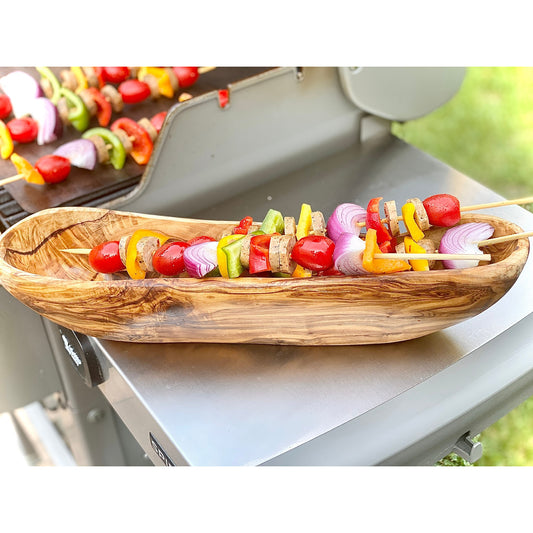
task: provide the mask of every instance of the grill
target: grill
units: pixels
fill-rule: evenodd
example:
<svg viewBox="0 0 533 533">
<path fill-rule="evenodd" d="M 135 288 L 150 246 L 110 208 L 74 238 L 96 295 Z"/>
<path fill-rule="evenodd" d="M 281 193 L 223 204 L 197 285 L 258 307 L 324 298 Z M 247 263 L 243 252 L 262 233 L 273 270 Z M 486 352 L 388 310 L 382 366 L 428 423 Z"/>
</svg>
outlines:
<svg viewBox="0 0 533 533">
<path fill-rule="evenodd" d="M 7 348 L 1 363 L 10 366 L 23 385 L 6 392 L 0 403 L 12 410 L 37 400 L 40 414 L 58 428 L 77 464 L 144 465 L 391 465 L 432 464 L 454 450 L 473 462 L 480 456 L 482 446 L 471 439 L 531 395 L 533 387 L 533 352 L 528 331 L 533 324 L 531 258 L 514 287 L 496 304 L 475 318 L 426 337 L 395 344 L 329 347 L 202 344 L 151 344 L 114 342 L 85 336 L 41 318 L 4 294 L 4 305 L 14 305 L 5 330 L 33 332 Z M 78 205 L 95 205 L 135 212 L 234 221 L 248 214 L 260 220 L 269 207 L 296 214 L 303 200 L 328 214 L 343 200 L 363 204 L 371 197 L 383 196 L 400 202 L 414 195 L 423 198 L 442 191 L 457 195 L 465 205 L 494 201 L 502 198 L 480 184 L 389 134 L 391 120 L 412 120 L 433 110 L 455 94 L 463 79 L 464 69 L 283 68 L 258 70 L 254 75 L 229 83 L 230 106 L 220 110 L 215 92 L 208 91 L 172 109 L 146 171 L 124 187 L 82 199 Z M 526 231 L 533 229 L 533 215 L 516 205 L 486 211 L 515 222 Z M 7 227 L 27 215 L 5 191 L 1 212 Z"/>
</svg>

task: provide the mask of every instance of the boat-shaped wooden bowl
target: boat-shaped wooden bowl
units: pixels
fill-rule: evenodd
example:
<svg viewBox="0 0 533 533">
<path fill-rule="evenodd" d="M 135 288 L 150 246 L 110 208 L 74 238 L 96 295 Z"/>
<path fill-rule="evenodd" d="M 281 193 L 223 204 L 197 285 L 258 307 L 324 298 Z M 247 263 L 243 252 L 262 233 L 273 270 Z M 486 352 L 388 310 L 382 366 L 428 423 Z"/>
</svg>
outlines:
<svg viewBox="0 0 533 533">
<path fill-rule="evenodd" d="M 111 340 L 154 343 L 171 342 L 248 343 L 310 345 L 349 345 L 387 343 L 420 337 L 455 324 L 478 314 L 499 300 L 516 281 L 527 259 L 529 248 L 528 238 L 483 248 L 483 252 L 492 254 L 492 263 L 463 270 L 434 270 L 427 272 L 407 272 L 385 275 L 341 276 L 302 278 L 273 278 L 249 276 L 231 280 L 218 277 L 204 279 L 152 277 L 144 280 L 114 279 L 94 272 L 88 264 L 87 256 L 68 254 L 59 250 L 69 248 L 91 248 L 106 240 L 115 240 L 138 229 L 158 230 L 183 241 L 202 233 L 218 239 L 236 225 L 235 221 L 211 221 L 146 215 L 92 208 L 66 207 L 45 210 L 28 217 L 6 231 L 0 238 L 0 279 L 4 287 L 16 298 L 51 321 L 88 335 Z M 505 220 L 480 214 L 465 214 L 460 222 L 485 221 L 495 226 L 494 237 L 521 232 L 521 228 Z M 439 241 L 445 229 L 433 228 L 425 234 Z"/>
</svg>

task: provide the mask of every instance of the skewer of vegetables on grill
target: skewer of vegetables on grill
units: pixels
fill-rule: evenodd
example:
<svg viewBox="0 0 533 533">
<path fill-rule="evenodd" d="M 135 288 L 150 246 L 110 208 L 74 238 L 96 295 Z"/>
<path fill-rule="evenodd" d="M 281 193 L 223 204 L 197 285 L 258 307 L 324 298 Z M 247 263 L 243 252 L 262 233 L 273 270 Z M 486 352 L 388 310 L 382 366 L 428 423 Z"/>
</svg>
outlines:
<svg viewBox="0 0 533 533">
<path fill-rule="evenodd" d="M 200 74 L 214 68 L 182 67 L 141 67 L 137 69 L 126 67 L 73 67 L 68 71 L 62 71 L 63 85 L 48 67 L 37 67 L 41 77 L 41 85 L 30 75 L 21 71 L 13 71 L 0 79 L 0 88 L 7 90 L 12 96 L 15 106 L 7 95 L 0 102 L 0 109 L 4 117 L 13 112 L 16 117 L 6 124 L 0 119 L 0 157 L 11 160 L 17 170 L 17 174 L 0 180 L 0 186 L 23 179 L 30 183 L 41 185 L 61 182 L 68 177 L 71 165 L 90 170 L 95 169 L 96 163 L 109 164 L 119 171 L 124 165 L 128 154 L 138 165 L 147 165 L 153 150 L 153 143 L 162 127 L 167 111 L 159 112 L 150 119 L 145 117 L 136 122 L 127 117 L 120 117 L 110 124 L 112 110 L 121 112 L 124 103 L 138 103 L 149 97 L 157 98 L 161 95 L 171 98 L 179 87 L 187 87 L 195 83 Z M 61 138 L 63 125 L 69 123 L 82 133 L 82 138 L 66 143 L 55 150 L 53 154 L 41 157 L 34 165 L 14 151 L 14 142 L 31 142 L 36 139 L 39 144 L 46 144 Z M 97 115 L 99 126 L 88 129 L 91 115 Z M 120 83 L 118 90 L 110 83 Z M 135 71 L 136 78 L 128 77 Z"/>
<path fill-rule="evenodd" d="M 14 152 L 10 155 L 10 160 L 16 168 L 17 174 L 0 180 L 0 185 L 23 179 L 30 183 L 41 185 L 57 183 L 66 179 L 70 173 L 72 166 L 93 171 L 97 164 L 110 164 L 119 171 L 124 165 L 128 154 L 138 165 L 147 165 L 152 153 L 154 142 L 159 132 L 156 126 L 159 119 L 155 114 L 156 127 L 152 124 L 150 129 L 143 126 L 141 121 L 137 122 L 127 117 L 121 117 L 114 121 L 109 128 L 98 127 L 92 128 L 84 132 L 81 139 L 70 141 L 60 146 L 51 154 L 40 157 L 33 165 L 26 159 Z M 151 119 L 144 122 L 152 123 Z M 0 137 L 2 129 L 0 123 Z"/>
<path fill-rule="evenodd" d="M 141 67 L 137 68 L 121 67 L 73 67 L 60 73 L 61 82 L 49 67 L 35 67 L 41 76 L 40 83 L 25 71 L 13 71 L 0 78 L 0 88 L 4 93 L 0 101 L 0 120 L 5 120 L 11 113 L 15 116 L 6 125 L 13 141 L 27 143 L 36 140 L 40 146 L 60 139 L 63 133 L 63 126 L 72 125 L 77 131 L 82 132 L 89 128 L 92 116 L 96 116 L 99 127 L 107 127 L 110 123 L 113 112 L 122 113 L 125 104 L 136 104 L 148 99 L 157 99 L 162 96 L 172 99 L 180 88 L 189 87 L 196 81 L 201 73 L 209 71 L 213 67 Z M 177 100 L 182 101 L 191 96 L 183 92 Z M 136 77 L 129 77 L 134 71 Z"/>
</svg>

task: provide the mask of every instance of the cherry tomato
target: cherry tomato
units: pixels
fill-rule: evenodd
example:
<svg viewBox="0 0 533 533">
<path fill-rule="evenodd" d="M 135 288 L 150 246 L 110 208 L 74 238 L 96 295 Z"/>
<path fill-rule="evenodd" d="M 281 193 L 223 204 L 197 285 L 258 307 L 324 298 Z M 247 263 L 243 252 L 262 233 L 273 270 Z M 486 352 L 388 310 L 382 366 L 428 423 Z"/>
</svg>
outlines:
<svg viewBox="0 0 533 533">
<path fill-rule="evenodd" d="M 26 143 L 33 142 L 37 138 L 38 132 L 38 123 L 33 119 L 29 117 L 25 117 L 21 118 L 16 118 L 9 121 L 6 125 L 10 133 L 13 140 L 20 143 Z"/>
<path fill-rule="evenodd" d="M 164 121 L 167 114 L 167 111 L 162 111 L 154 115 L 150 120 L 150 121 L 159 134 L 162 127 Z"/>
<path fill-rule="evenodd" d="M 0 94 L 0 120 L 2 120 L 6 118 L 11 114 L 12 110 L 12 105 L 10 100 L 8 96 L 4 94 Z"/>
<path fill-rule="evenodd" d="M 94 270 L 101 273 L 114 273 L 125 269 L 120 257 L 119 246 L 119 241 L 108 241 L 100 244 L 91 250 L 88 257 L 89 263 Z"/>
<path fill-rule="evenodd" d="M 70 160 L 64 157 L 57 155 L 47 155 L 38 159 L 35 164 L 35 167 L 42 176 L 46 183 L 57 183 L 66 179 L 70 173 L 71 165 Z"/>
<path fill-rule="evenodd" d="M 460 202 L 455 196 L 448 194 L 438 194 L 426 198 L 423 202 L 430 224 L 442 227 L 449 227 L 453 226 L 459 222 L 461 218 L 460 207 Z"/>
<path fill-rule="evenodd" d="M 179 87 L 184 88 L 192 86 L 198 80 L 199 76 L 198 67 L 172 67 L 175 74 L 178 79 Z"/>
<path fill-rule="evenodd" d="M 318 235 L 308 235 L 297 241 L 291 253 L 292 259 L 298 264 L 303 267 L 316 272 L 326 270 L 332 267 L 334 263 L 333 256 L 335 245 L 333 241 L 327 237 Z"/>
<path fill-rule="evenodd" d="M 189 243 L 177 241 L 167 243 L 157 249 L 152 258 L 152 263 L 155 270 L 162 275 L 173 276 L 179 274 L 185 270 L 184 254 L 184 250 L 190 246 Z"/>
<path fill-rule="evenodd" d="M 188 241 L 187 241 L 190 246 L 206 242 L 212 242 L 217 240 L 213 238 L 208 236 L 202 235 L 204 236 L 198 236 L 193 238 Z"/>
<path fill-rule="evenodd" d="M 114 83 L 118 84 L 128 79 L 130 75 L 130 71 L 129 67 L 102 67 L 102 76 L 103 80 L 110 83 Z"/>
<path fill-rule="evenodd" d="M 118 90 L 122 97 L 124 103 L 128 104 L 132 104 L 141 102 L 148 98 L 151 94 L 150 88 L 148 84 L 139 80 L 133 79 L 129 79 L 124 81 L 119 85 Z"/>
</svg>

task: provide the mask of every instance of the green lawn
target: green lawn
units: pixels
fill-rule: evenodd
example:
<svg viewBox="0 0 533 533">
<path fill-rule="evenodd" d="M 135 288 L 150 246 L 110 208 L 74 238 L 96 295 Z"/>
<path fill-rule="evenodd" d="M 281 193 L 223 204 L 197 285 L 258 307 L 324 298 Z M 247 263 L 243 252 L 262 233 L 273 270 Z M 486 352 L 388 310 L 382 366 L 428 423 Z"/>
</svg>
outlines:
<svg viewBox="0 0 533 533">
<path fill-rule="evenodd" d="M 533 195 L 533 68 L 513 67 L 470 67 L 467 72 L 462 87 L 453 99 L 428 116 L 402 124 L 393 124 L 392 133 L 429 153 L 508 198 L 514 198 Z M 533 466 L 533 397 L 482 433 L 479 439 L 484 445 L 484 456 L 476 465 Z M 443 464 L 463 464 L 452 457 L 447 457 Z"/>
</svg>

